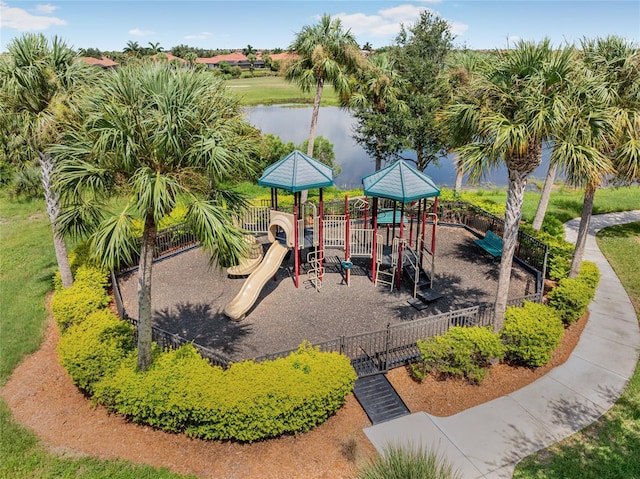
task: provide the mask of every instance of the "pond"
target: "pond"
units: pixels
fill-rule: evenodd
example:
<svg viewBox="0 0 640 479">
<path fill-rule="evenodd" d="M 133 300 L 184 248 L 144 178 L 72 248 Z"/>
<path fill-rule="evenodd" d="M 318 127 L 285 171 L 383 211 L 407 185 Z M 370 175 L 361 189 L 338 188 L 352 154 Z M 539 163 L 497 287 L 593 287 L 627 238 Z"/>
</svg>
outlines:
<svg viewBox="0 0 640 479">
<path fill-rule="evenodd" d="M 334 182 L 338 187 L 344 189 L 361 187 L 363 177 L 375 172 L 375 161 L 352 137 L 355 121 L 347 110 L 336 107 L 322 107 L 319 112 L 316 136 L 324 137 L 334 145 L 335 160 L 343 169 Z M 247 120 L 264 134 L 269 133 L 279 136 L 283 142 L 292 142 L 298 145 L 308 138 L 312 111 L 312 107 L 294 107 L 278 105 L 274 106 L 261 106 L 246 108 Z M 450 154 L 440 160 L 440 165 L 429 165 L 425 171 L 439 187 L 452 188 L 455 182 L 454 154 Z M 502 167 L 487 174 L 480 185 L 507 186 L 507 169 Z M 544 149 L 542 163 L 531 176 L 540 180 L 544 180 L 548 166 L 550 152 Z M 406 158 L 415 158 L 414 152 L 407 152 Z M 466 176 L 464 182 L 465 186 L 467 182 Z"/>
</svg>

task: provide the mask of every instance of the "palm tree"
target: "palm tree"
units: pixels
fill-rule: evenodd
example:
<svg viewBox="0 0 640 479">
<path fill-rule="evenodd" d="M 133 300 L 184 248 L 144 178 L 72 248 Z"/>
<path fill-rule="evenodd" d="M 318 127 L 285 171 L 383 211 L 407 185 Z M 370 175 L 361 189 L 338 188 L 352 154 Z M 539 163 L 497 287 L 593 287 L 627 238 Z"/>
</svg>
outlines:
<svg viewBox="0 0 640 479">
<path fill-rule="evenodd" d="M 593 40 L 583 39 L 581 43 L 581 59 L 587 70 L 587 76 L 594 75 L 594 85 L 586 90 L 593 96 L 594 92 L 599 93 L 599 108 L 588 104 L 584 116 L 587 119 L 575 127 L 580 136 L 574 141 L 575 148 L 584 150 L 584 144 L 590 142 L 598 151 L 594 157 L 583 158 L 564 167 L 568 174 L 570 183 L 585 187 L 585 195 L 575 249 L 571 264 L 570 277 L 576 277 L 580 269 L 596 191 L 598 186 L 612 178 L 618 184 L 627 184 L 640 181 L 640 52 L 637 45 L 619 37 L 611 36 Z M 611 124 L 611 129 L 605 129 L 599 136 L 592 135 L 596 126 Z M 565 127 L 563 133 L 568 136 L 574 129 Z M 573 122 L 577 121 L 578 116 L 573 114 Z"/>
<path fill-rule="evenodd" d="M 317 25 L 303 27 L 289 48 L 293 52 L 299 57 L 288 66 L 285 77 L 289 81 L 296 82 L 304 92 L 308 92 L 315 87 L 315 93 L 307 154 L 312 155 L 318 115 L 323 89 L 326 81 L 331 83 L 339 95 L 349 91 L 349 73 L 356 71 L 364 60 L 354 36 L 348 31 L 344 32 L 340 19 L 332 20 L 331 16 L 324 14 Z"/>
<path fill-rule="evenodd" d="M 76 56 L 72 49 L 56 36 L 50 42 L 41 34 L 26 34 L 12 41 L 7 48 L 9 54 L 0 62 L 0 75 L 2 79 L 2 103 L 6 109 L 5 114 L 12 115 L 22 123 L 30 149 L 38 159 L 41 173 L 47 211 L 52 228 L 54 248 L 63 286 L 68 287 L 74 283 L 69 263 L 65 241 L 58 227 L 57 222 L 60 211 L 59 194 L 53 186 L 53 176 L 56 165 L 56 157 L 46 153 L 46 147 L 58 139 L 58 124 L 68 113 L 73 96 L 91 81 L 96 71 L 83 62 L 76 61 Z"/>
<path fill-rule="evenodd" d="M 479 54 L 475 51 L 471 50 L 461 50 L 452 52 L 448 59 L 448 66 L 446 72 L 449 84 L 449 91 L 455 99 L 455 92 L 469 85 L 471 77 L 481 65 Z M 454 194 L 459 195 L 462 190 L 462 185 L 464 174 L 464 161 L 456 153 L 454 162 L 456 171 L 456 177 L 454 187 Z M 467 138 L 464 143 L 470 142 L 472 138 Z M 451 101 L 455 101 L 452 97 Z"/>
<path fill-rule="evenodd" d="M 60 224 L 65 230 L 78 235 L 89 234 L 93 250 L 104 266 L 114 269 L 120 264 L 131 261 L 139 247 L 138 300 L 138 368 L 145 371 L 151 363 L 151 293 L 152 261 L 158 222 L 180 202 L 187 207 L 186 220 L 202 245 L 220 265 L 236 263 L 247 247 L 242 233 L 232 222 L 232 209 L 226 207 L 237 198 L 219 189 L 218 184 L 250 170 L 259 140 L 254 129 L 245 123 L 238 103 L 224 90 L 220 81 L 205 72 L 178 69 L 159 63 L 154 65 L 125 67 L 106 75 L 84 104 L 75 124 L 70 125 L 63 143 L 52 150 L 62 158 L 57 181 L 66 206 Z M 109 198 L 123 194 L 128 201 L 118 211 L 110 211 Z M 143 229 L 141 244 L 132 237 L 136 219 Z"/>
<path fill-rule="evenodd" d="M 396 114 L 406 112 L 407 108 L 405 102 L 400 99 L 402 88 L 403 79 L 396 70 L 392 58 L 386 53 L 370 55 L 367 65 L 354 75 L 354 84 L 348 97 L 341 99 L 343 104 L 349 107 L 358 124 L 354 133 L 354 137 L 375 160 L 375 171 L 381 169 L 383 160 L 390 154 L 402 149 L 402 138 L 389 133 L 395 130 L 391 125 Z"/>
<path fill-rule="evenodd" d="M 156 42 L 152 43 L 153 42 L 148 42 L 149 48 L 149 54 L 152 55 L 163 52 L 164 48 L 160 46 L 160 42 Z"/>
<path fill-rule="evenodd" d="M 519 42 L 514 50 L 496 54 L 486 68 L 480 68 L 463 92 L 459 102 L 449 107 L 445 116 L 458 144 L 464 144 L 457 150 L 472 180 L 477 180 L 489 169 L 505 164 L 508 171 L 508 189 L 503 236 L 503 246 L 495 306 L 494 330 L 499 331 L 502 327 L 508 296 L 513 257 L 517 240 L 525 189 L 528 176 L 541 162 L 542 142 L 553 135 L 557 128 L 558 120 L 563 114 L 563 93 L 566 88 L 566 80 L 573 68 L 572 57 L 574 49 L 553 50 L 548 39 L 537 44 L 530 42 Z"/>
<path fill-rule="evenodd" d="M 138 42 L 134 41 L 128 41 L 124 49 L 123 48 L 123 53 L 136 57 L 140 56 L 142 49 Z"/>
</svg>

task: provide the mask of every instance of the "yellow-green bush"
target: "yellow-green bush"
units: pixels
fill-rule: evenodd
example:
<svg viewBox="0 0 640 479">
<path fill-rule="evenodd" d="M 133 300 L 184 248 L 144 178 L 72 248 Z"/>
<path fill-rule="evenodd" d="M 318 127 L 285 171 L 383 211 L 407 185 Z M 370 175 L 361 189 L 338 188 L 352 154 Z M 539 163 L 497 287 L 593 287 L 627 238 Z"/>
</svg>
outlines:
<svg viewBox="0 0 640 479">
<path fill-rule="evenodd" d="M 584 315 L 588 306 L 593 299 L 598 282 L 600 278 L 600 273 L 596 265 L 592 262 L 584 261 L 581 265 L 580 272 L 576 278 L 563 278 L 555 288 L 548 293 L 548 305 L 557 310 L 563 322 L 567 325 L 572 324 Z"/>
<path fill-rule="evenodd" d="M 435 372 L 441 375 L 463 377 L 472 382 L 481 382 L 484 378 L 491 363 L 502 359 L 505 351 L 498 335 L 483 327 L 453 327 L 443 335 L 416 342 L 421 352 L 421 361 L 412 367 L 412 373 L 418 380 L 427 372 Z"/>
<path fill-rule="evenodd" d="M 78 270 L 82 267 L 90 267 L 92 271 L 99 271 L 103 278 L 106 284 L 109 272 L 106 268 L 102 268 L 97 260 L 91 256 L 90 242 L 86 241 L 78 244 L 70 251 L 68 256 L 71 270 L 74 280 L 78 281 Z M 54 277 L 54 287 L 55 291 L 59 291 L 63 289 L 60 271 L 56 270 Z"/>
<path fill-rule="evenodd" d="M 504 324 L 501 334 L 502 339 L 507 351 L 506 358 L 514 363 L 530 367 L 537 367 L 548 363 L 553 352 L 559 344 L 564 332 L 564 326 L 557 312 L 548 306 L 531 302 L 525 302 L 523 307 L 508 307 L 505 313 Z"/>
<path fill-rule="evenodd" d="M 592 288 L 595 295 L 595 290 L 600 280 L 601 275 L 599 269 L 595 263 L 588 261 L 582 261 L 580 269 L 578 276 L 579 279 L 585 282 L 588 286 Z"/>
<path fill-rule="evenodd" d="M 322 353 L 306 345 L 285 358 L 259 363 L 248 361 L 234 364 L 226 371 L 212 366 L 198 354 L 192 346 L 188 345 L 174 351 L 164 352 L 154 359 L 152 366 L 145 372 L 136 371 L 135 358 L 129 358 L 113 376 L 105 378 L 95 386 L 96 398 L 111 409 L 125 415 L 132 420 L 173 432 L 183 432 L 192 437 L 249 442 L 281 435 L 306 431 L 321 423 L 338 410 L 353 387 L 356 377 L 348 359 L 338 353 Z"/>
<path fill-rule="evenodd" d="M 134 331 L 131 325 L 121 320 L 108 309 L 104 309 L 91 314 L 83 321 L 68 328 L 62 336 L 58 344 L 58 352 L 61 363 L 70 375 L 75 384 L 84 391 L 92 393 L 94 384 L 104 377 L 113 375 L 120 366 L 123 360 L 134 348 Z"/>
<path fill-rule="evenodd" d="M 84 266 L 80 266 L 77 271 L 75 280 L 73 286 L 65 289 L 57 290 L 54 294 L 51 305 L 52 311 L 58 324 L 63 330 L 74 324 L 77 324 L 85 320 L 88 315 L 105 307 L 109 304 L 110 299 L 105 289 L 108 283 L 107 278 L 102 270 L 94 267 Z"/>
</svg>

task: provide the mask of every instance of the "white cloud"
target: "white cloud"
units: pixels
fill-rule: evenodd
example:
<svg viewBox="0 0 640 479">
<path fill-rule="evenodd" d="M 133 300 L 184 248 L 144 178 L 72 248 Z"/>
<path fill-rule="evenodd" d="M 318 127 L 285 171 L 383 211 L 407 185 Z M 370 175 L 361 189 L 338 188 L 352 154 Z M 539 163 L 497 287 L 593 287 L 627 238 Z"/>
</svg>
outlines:
<svg viewBox="0 0 640 479">
<path fill-rule="evenodd" d="M 507 35 L 506 39 L 507 45 L 514 45 L 518 43 L 522 38 L 520 36 L 514 35 Z"/>
<path fill-rule="evenodd" d="M 155 32 L 148 30 L 143 30 L 136 28 L 135 28 L 128 31 L 128 34 L 135 36 L 146 36 L 151 35 Z"/>
<path fill-rule="evenodd" d="M 34 15 L 21 8 L 11 7 L 6 2 L 0 2 L 0 27 L 14 29 L 23 32 L 30 31 L 45 30 L 53 26 L 58 26 L 67 25 L 66 21 L 57 17 L 50 16 Z M 47 6 L 42 7 L 52 7 L 48 11 L 42 10 L 38 6 L 37 11 L 47 13 L 52 12 L 57 7 Z"/>
<path fill-rule="evenodd" d="M 41 4 L 36 6 L 36 11 L 39 13 L 48 15 L 52 13 L 59 8 L 59 7 L 49 4 L 47 4 L 43 5 Z"/>
<path fill-rule="evenodd" d="M 460 22 L 452 21 L 448 21 L 450 28 L 451 32 L 453 35 L 458 36 L 462 35 L 468 30 L 469 26 L 466 24 Z"/>
<path fill-rule="evenodd" d="M 401 24 L 409 27 L 419 20 L 421 12 L 429 11 L 438 16 L 437 12 L 423 5 L 407 4 L 403 4 L 393 7 L 379 10 L 376 15 L 370 15 L 362 13 L 349 14 L 345 13 L 339 13 L 333 16 L 339 18 L 346 29 L 350 29 L 354 35 L 369 35 L 377 37 L 394 36 L 400 32 Z M 460 22 L 448 21 L 451 28 L 451 33 L 457 36 L 465 33 L 469 26 Z M 426 0 L 422 3 L 440 3 L 441 0 Z"/>
<path fill-rule="evenodd" d="M 201 39 L 205 39 L 211 36 L 213 34 L 209 32 L 202 32 L 198 34 L 195 34 L 185 35 L 184 39 L 190 40 Z"/>
</svg>

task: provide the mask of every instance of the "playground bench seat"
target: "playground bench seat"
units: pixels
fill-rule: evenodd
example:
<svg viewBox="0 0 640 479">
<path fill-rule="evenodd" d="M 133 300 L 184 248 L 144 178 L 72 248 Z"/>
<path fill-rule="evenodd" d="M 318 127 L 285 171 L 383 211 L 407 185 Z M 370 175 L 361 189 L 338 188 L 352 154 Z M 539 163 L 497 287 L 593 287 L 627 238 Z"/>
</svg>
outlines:
<svg viewBox="0 0 640 479">
<path fill-rule="evenodd" d="M 502 255 L 503 246 L 503 242 L 502 238 L 497 235 L 489 229 L 486 233 L 484 238 L 473 241 L 480 247 L 491 255 L 492 255 L 494 259 Z"/>
</svg>

